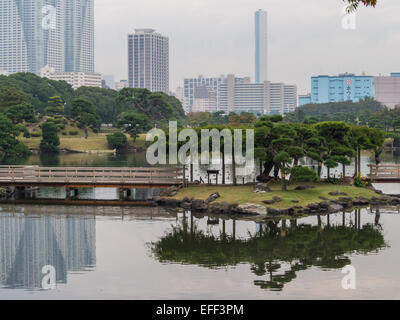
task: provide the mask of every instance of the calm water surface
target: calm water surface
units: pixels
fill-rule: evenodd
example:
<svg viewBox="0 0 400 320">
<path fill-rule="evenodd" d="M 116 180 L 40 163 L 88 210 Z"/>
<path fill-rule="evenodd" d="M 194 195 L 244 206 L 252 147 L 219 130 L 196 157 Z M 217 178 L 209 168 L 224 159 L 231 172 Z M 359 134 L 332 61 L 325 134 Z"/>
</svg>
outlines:
<svg viewBox="0 0 400 320">
<path fill-rule="evenodd" d="M 272 299 L 287 298 L 300 299 L 335 298 L 400 299 L 400 233 L 400 214 L 396 208 L 381 209 L 377 214 L 375 209 L 343 214 L 308 218 L 295 221 L 277 221 L 262 225 L 244 221 L 221 220 L 210 225 L 207 217 L 185 213 L 176 213 L 154 208 L 121 208 L 13 206 L 1 205 L 0 210 L 0 299 L 7 299 L 193 299 Z M 42 267 L 50 264 L 56 268 L 57 289 L 48 291 L 41 290 Z M 342 268 L 350 263 L 357 271 L 357 290 L 342 290 Z"/>
<path fill-rule="evenodd" d="M 307 218 L 294 221 L 276 221 L 261 225 L 248 221 L 217 220 L 188 212 L 173 212 L 160 208 L 143 208 L 10 205 L 0 204 L 0 299 L 256 299 L 354 299 L 400 299 L 400 215 L 397 207 L 363 210 L 359 212 Z M 49 166 L 146 166 L 144 154 L 122 156 L 98 155 L 67 155 L 49 159 L 32 157 L 28 163 Z M 54 266 L 56 273 L 57 289 L 47 291 L 42 289 L 42 268 L 47 265 Z M 349 264 L 356 268 L 356 290 L 343 290 L 342 285 L 342 268 Z M 111 189 L 86 189 L 79 196 L 83 198 L 115 199 L 117 192 Z M 65 197 L 65 190 L 41 189 L 39 197 Z M 400 155 L 388 153 L 382 156 L 383 162 L 400 163 Z M 133 192 L 135 198 L 149 198 L 155 190 Z M 398 185 L 378 187 L 389 193 L 400 193 Z M 363 159 L 363 170 L 366 174 L 367 166 L 373 159 L 365 155 Z M 202 175 L 202 168 L 197 168 L 198 175 Z M 349 166 L 349 172 L 355 169 Z"/>
</svg>

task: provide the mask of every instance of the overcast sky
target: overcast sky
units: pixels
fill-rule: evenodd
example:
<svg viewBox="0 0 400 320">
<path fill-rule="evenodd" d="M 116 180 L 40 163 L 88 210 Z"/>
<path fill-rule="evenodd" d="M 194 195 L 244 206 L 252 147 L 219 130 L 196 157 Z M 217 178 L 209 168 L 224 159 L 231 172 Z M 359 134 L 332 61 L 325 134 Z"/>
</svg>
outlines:
<svg viewBox="0 0 400 320">
<path fill-rule="evenodd" d="M 127 34 L 133 32 L 135 28 L 152 28 L 170 38 L 170 87 L 173 92 L 178 85 L 182 85 L 184 77 L 195 77 L 200 74 L 211 76 L 234 73 L 240 76 L 250 76 L 254 80 L 254 12 L 258 9 L 268 10 L 269 20 L 269 77 L 272 82 L 284 82 L 298 85 L 299 94 L 310 92 L 310 79 L 311 75 L 326 74 L 332 75 L 344 72 L 361 73 L 376 75 L 400 71 L 400 0 L 379 0 L 378 8 L 372 9 L 362 8 L 356 15 L 356 30 L 346 30 L 342 28 L 342 9 L 344 5 L 340 0 L 151 0 L 142 1 L 122 0 L 95 0 L 96 44 L 96 70 L 105 74 L 113 74 L 117 80 L 127 78 Z"/>
</svg>

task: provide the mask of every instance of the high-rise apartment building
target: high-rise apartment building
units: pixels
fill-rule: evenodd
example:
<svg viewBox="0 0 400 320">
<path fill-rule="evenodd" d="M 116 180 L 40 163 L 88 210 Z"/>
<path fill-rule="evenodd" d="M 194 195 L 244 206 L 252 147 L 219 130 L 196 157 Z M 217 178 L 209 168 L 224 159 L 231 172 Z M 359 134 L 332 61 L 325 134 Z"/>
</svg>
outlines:
<svg viewBox="0 0 400 320">
<path fill-rule="evenodd" d="M 268 17 L 267 12 L 261 10 L 255 11 L 255 83 L 263 83 L 268 80 Z"/>
<path fill-rule="evenodd" d="M 229 76 L 222 75 L 219 77 L 204 77 L 200 75 L 196 78 L 188 78 L 184 79 L 184 95 L 185 109 L 188 112 L 194 112 L 193 106 L 195 102 L 196 91 L 200 90 L 204 92 L 203 88 L 206 88 L 212 96 L 214 96 L 216 100 L 214 105 L 216 105 L 218 109 L 211 111 L 219 111 L 218 107 L 220 104 L 218 100 L 220 95 L 219 92 L 220 86 L 227 83 Z M 244 78 L 233 77 L 234 83 L 240 83 L 244 81 Z"/>
<path fill-rule="evenodd" d="M 129 87 L 136 88 L 145 88 L 153 92 L 160 92 L 169 93 L 169 39 L 152 29 L 136 29 L 134 34 L 128 35 L 128 77 Z"/>
<path fill-rule="evenodd" d="M 262 115 L 283 114 L 294 111 L 297 107 L 297 86 L 293 85 L 286 85 L 283 83 L 273 83 L 266 81 L 263 83 L 251 83 L 249 78 L 244 78 L 243 82 L 235 82 L 235 78 L 234 75 L 228 75 L 226 83 L 220 85 L 218 101 L 219 101 L 218 110 L 227 113 L 233 112 L 237 113 L 246 112 L 250 112 L 256 115 Z"/>
<path fill-rule="evenodd" d="M 47 65 L 58 72 L 69 71 L 81 71 L 90 72 L 94 71 L 94 25 L 93 0 L 1 0 L 0 5 L 0 68 L 10 73 L 23 72 L 30 72 L 40 75 L 41 69 Z"/>
</svg>

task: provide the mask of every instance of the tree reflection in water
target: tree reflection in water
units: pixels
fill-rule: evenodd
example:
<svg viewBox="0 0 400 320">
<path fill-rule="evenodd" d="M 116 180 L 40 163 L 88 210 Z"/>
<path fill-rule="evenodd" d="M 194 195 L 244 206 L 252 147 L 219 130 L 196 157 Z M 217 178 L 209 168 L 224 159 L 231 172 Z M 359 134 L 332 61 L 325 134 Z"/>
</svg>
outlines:
<svg viewBox="0 0 400 320">
<path fill-rule="evenodd" d="M 252 234 L 246 239 L 236 239 L 236 221 L 229 221 L 234 224 L 232 235 L 226 235 L 225 230 L 225 221 L 223 221 L 221 234 L 217 236 L 200 229 L 191 214 L 190 221 L 190 226 L 185 217 L 182 224 L 175 226 L 157 242 L 151 244 L 151 250 L 156 259 L 163 263 L 176 263 L 194 265 L 215 269 L 223 267 L 236 266 L 240 264 L 249 264 L 253 273 L 261 278 L 265 276 L 268 280 L 255 280 L 254 284 L 268 290 L 282 290 L 285 284 L 296 278 L 297 272 L 314 266 L 324 269 L 338 269 L 351 264 L 351 260 L 346 254 L 366 254 L 379 251 L 387 246 L 380 228 L 370 224 L 361 225 L 360 218 L 360 212 L 356 211 L 355 216 L 355 223 L 337 225 L 333 225 L 327 216 L 328 225 L 322 228 L 321 223 L 321 218 L 317 216 L 317 224 L 298 224 L 297 220 L 291 220 L 289 225 L 286 221 L 270 221 L 265 224 L 261 225 L 259 232 Z M 346 216 L 343 212 L 343 223 Z"/>
</svg>

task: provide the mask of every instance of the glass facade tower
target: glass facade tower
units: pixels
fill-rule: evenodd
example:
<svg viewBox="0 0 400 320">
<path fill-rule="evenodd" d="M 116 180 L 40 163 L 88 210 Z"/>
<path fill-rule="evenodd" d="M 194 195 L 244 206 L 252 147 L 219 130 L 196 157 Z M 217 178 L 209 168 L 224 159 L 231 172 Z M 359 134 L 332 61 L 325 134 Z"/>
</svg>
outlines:
<svg viewBox="0 0 400 320">
<path fill-rule="evenodd" d="M 54 68 L 56 72 L 75 71 L 90 72 L 94 71 L 94 23 L 93 0 L 0 0 L 0 69 L 10 74 L 18 72 L 30 72 L 40 75 L 41 70 L 45 65 Z"/>
</svg>

